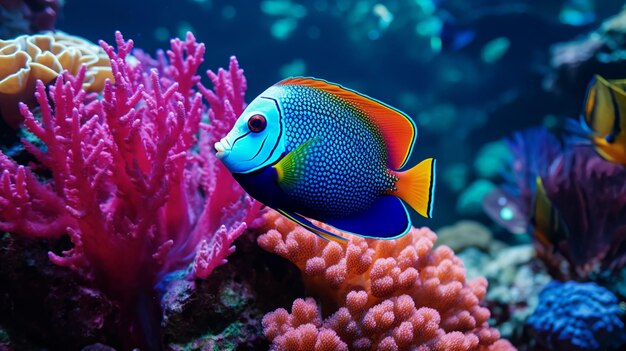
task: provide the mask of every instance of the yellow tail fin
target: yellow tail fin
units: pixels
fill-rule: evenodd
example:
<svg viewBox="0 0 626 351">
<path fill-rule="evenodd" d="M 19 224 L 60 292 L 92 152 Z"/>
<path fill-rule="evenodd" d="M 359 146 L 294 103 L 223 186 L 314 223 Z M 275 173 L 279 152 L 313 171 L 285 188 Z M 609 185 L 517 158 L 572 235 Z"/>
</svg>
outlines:
<svg viewBox="0 0 626 351">
<path fill-rule="evenodd" d="M 433 157 L 424 160 L 414 167 L 406 171 L 394 173 L 400 178 L 396 181 L 397 192 L 392 193 L 408 204 L 421 215 L 428 218 L 432 218 L 432 213 L 434 200 L 435 178 L 435 167 L 436 161 Z"/>
</svg>

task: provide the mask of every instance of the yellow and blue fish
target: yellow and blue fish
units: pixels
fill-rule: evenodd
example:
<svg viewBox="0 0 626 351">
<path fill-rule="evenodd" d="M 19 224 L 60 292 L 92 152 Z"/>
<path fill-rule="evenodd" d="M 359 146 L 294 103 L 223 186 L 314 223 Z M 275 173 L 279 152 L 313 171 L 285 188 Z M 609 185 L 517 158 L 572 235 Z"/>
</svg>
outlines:
<svg viewBox="0 0 626 351">
<path fill-rule="evenodd" d="M 429 157 L 407 171 L 400 171 L 410 158 L 417 135 L 417 129 L 413 121 L 404 113 L 386 104 L 354 91 L 320 79 L 299 77 L 286 79 L 270 87 L 253 100 L 238 119 L 230 132 L 215 145 L 218 157 L 250 195 L 316 234 L 328 240 L 341 241 L 346 239 L 329 232 L 312 223 L 309 219 L 321 221 L 342 231 L 370 238 L 393 239 L 406 234 L 412 226 L 409 207 L 425 217 L 432 217 L 435 182 L 435 160 Z"/>
<path fill-rule="evenodd" d="M 582 117 L 582 125 L 594 145 L 596 151 L 605 159 L 612 162 L 626 165 L 626 90 L 626 80 L 607 80 L 598 75 L 596 75 L 589 84 L 585 101 L 584 111 Z"/>
</svg>

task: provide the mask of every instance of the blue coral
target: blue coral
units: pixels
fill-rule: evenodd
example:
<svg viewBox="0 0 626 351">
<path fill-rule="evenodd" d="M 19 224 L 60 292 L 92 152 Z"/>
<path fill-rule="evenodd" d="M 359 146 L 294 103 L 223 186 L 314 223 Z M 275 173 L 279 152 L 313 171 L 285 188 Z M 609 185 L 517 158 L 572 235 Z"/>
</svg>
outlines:
<svg viewBox="0 0 626 351">
<path fill-rule="evenodd" d="M 610 291 L 594 283 L 583 283 L 571 281 L 563 283 L 552 280 L 540 294 L 538 307 L 527 321 L 534 330 L 540 343 L 553 350 L 602 350 L 616 348 L 626 342 L 626 329 L 621 319 L 624 313 L 615 295 Z"/>
</svg>

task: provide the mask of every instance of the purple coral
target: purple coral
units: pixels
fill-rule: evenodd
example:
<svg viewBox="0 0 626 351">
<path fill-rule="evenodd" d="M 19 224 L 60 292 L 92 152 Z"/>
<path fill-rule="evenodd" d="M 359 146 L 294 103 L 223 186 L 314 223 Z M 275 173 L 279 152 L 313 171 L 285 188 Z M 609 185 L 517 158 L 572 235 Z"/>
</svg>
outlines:
<svg viewBox="0 0 626 351">
<path fill-rule="evenodd" d="M 557 138 L 544 128 L 532 128 L 522 132 L 514 133 L 506 142 L 513 156 L 509 174 L 503 187 L 505 191 L 517 199 L 523 208 L 525 213 L 529 215 L 532 210 L 532 201 L 535 190 L 536 176 L 546 174 L 550 165 L 562 152 L 562 148 Z"/>
<path fill-rule="evenodd" d="M 626 182 L 626 170 L 623 166 L 609 162 L 599 157 L 595 151 L 588 147 L 574 147 L 555 162 L 548 173 L 542 177 L 547 196 L 555 207 L 566 225 L 569 236 L 565 241 L 556 244 L 560 252 L 570 264 L 570 274 L 576 277 L 588 277 L 594 273 L 622 268 L 626 263 Z"/>
<path fill-rule="evenodd" d="M 545 128 L 532 128 L 521 132 L 517 132 L 505 140 L 512 155 L 511 162 L 508 166 L 508 172 L 503 174 L 504 183 L 485 197 L 483 201 L 483 207 L 486 213 L 496 222 L 501 225 L 512 233 L 520 234 L 528 231 L 531 217 L 537 177 L 547 174 L 550 165 L 562 152 L 562 146 L 558 139 Z"/>
<path fill-rule="evenodd" d="M 617 270 L 626 264 L 626 185 L 623 180 L 626 179 L 626 167 L 603 160 L 588 144 L 573 136 L 564 141 L 562 146 L 558 139 L 545 129 L 539 128 L 516 134 L 508 143 L 514 157 L 511 171 L 501 189 L 521 208 L 520 214 L 527 222 L 529 228 L 550 241 L 535 240 L 539 254 L 555 277 L 566 279 L 587 279 L 598 273 Z M 541 179 L 547 198 L 553 209 L 552 214 L 542 213 L 552 223 L 532 228 L 534 206 L 537 196 L 536 182 L 537 178 Z M 557 221 L 560 229 L 558 234 L 554 229 Z M 552 230 L 556 232 L 536 232 L 539 230 Z"/>
<path fill-rule="evenodd" d="M 75 77 L 64 72 L 48 90 L 40 81 L 37 86 L 36 97 L 41 109 L 41 120 L 22 104 L 26 128 L 46 145 L 44 151 L 25 141 L 25 146 L 52 175 L 50 182 L 41 183 L 29 168 L 17 165 L 0 152 L 0 229 L 31 237 L 57 238 L 65 233 L 69 234 L 74 247 L 60 254 L 49 252 L 50 259 L 56 264 L 72 268 L 91 280 L 110 297 L 119 303 L 123 321 L 121 326 L 126 348 L 138 347 L 150 349 L 160 348 L 158 295 L 154 287 L 165 275 L 193 264 L 193 277 L 206 277 L 234 251 L 233 242 L 256 216 L 259 205 L 246 195 L 214 156 L 211 142 L 222 125 L 231 125 L 244 107 L 245 77 L 233 57 L 228 71 L 209 72 L 215 91 L 196 85 L 200 79 L 196 72 L 203 59 L 205 48 L 189 32 L 185 41 L 174 39 L 168 52 L 169 63 L 159 72 L 153 69 L 148 74 L 142 64 L 132 64 L 126 59 L 134 45 L 116 32 L 117 52 L 108 44 L 100 42 L 110 59 L 115 82 L 107 82 L 101 99 L 82 90 L 85 68 Z M 211 125 L 205 125 L 200 121 L 207 110 L 202 101 L 202 94 L 211 102 Z"/>
</svg>

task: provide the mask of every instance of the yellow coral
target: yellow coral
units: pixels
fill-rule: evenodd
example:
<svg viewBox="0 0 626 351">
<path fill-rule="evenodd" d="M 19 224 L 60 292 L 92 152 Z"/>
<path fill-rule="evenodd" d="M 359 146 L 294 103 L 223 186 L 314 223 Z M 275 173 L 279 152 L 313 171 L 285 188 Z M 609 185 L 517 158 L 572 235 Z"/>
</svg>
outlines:
<svg viewBox="0 0 626 351">
<path fill-rule="evenodd" d="M 58 31 L 32 35 L 25 35 L 9 40 L 0 40 L 0 113 L 5 121 L 13 127 L 17 127 L 22 119 L 18 110 L 18 101 L 29 103 L 34 102 L 34 89 L 36 80 L 41 80 L 46 84 L 50 82 L 66 69 L 72 74 L 77 74 L 82 64 L 87 66 L 86 78 L 83 86 L 87 91 L 98 92 L 102 90 L 106 79 L 113 79 L 108 58 L 105 52 L 100 47 L 85 39 Z"/>
</svg>

